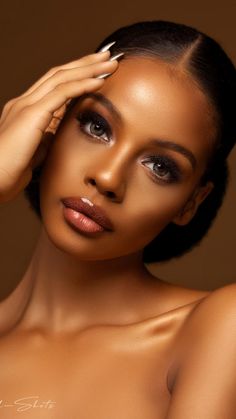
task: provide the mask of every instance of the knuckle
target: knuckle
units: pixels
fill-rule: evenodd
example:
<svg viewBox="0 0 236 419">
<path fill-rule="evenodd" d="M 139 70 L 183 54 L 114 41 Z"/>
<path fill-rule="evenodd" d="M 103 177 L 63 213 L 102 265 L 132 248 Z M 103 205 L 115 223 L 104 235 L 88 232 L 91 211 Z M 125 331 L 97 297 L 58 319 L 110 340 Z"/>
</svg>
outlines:
<svg viewBox="0 0 236 419">
<path fill-rule="evenodd" d="M 83 57 L 82 58 L 91 60 L 97 58 L 97 56 L 93 53 L 91 53 Z"/>
<path fill-rule="evenodd" d="M 31 105 L 27 105 L 25 106 L 19 110 L 19 113 L 22 115 L 20 116 L 24 116 L 28 117 L 32 114 L 33 110 L 33 106 Z"/>
<path fill-rule="evenodd" d="M 60 67 L 59 66 L 55 66 L 53 67 L 49 70 L 50 72 L 54 72 L 58 70 Z"/>
<path fill-rule="evenodd" d="M 60 92 L 63 91 L 65 83 L 62 82 L 62 83 L 57 84 L 54 89 L 55 90 Z"/>
<path fill-rule="evenodd" d="M 19 99 L 15 101 L 14 102 L 11 107 L 10 109 L 12 109 L 12 111 L 17 111 L 21 110 L 24 105 L 24 103 L 23 98 L 21 99 Z"/>
<path fill-rule="evenodd" d="M 11 98 L 13 99 L 8 100 L 5 104 L 3 108 L 5 110 L 7 110 L 11 108 L 16 101 L 16 98 Z"/>
<path fill-rule="evenodd" d="M 57 75 L 61 75 L 65 70 L 64 70 L 61 68 L 59 68 L 56 72 L 55 74 Z"/>
<path fill-rule="evenodd" d="M 49 76 L 53 75 L 56 71 L 57 73 L 58 67 L 56 66 L 51 68 L 50 68 L 47 73 Z"/>
</svg>

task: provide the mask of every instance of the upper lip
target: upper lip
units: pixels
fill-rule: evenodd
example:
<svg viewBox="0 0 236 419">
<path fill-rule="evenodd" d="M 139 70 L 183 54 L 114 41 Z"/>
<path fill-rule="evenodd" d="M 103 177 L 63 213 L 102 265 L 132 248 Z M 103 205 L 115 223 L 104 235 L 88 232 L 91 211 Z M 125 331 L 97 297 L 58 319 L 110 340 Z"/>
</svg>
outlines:
<svg viewBox="0 0 236 419">
<path fill-rule="evenodd" d="M 86 202 L 85 202 L 80 198 L 82 197 L 68 197 L 63 199 L 62 200 L 62 201 L 64 205 L 84 214 L 92 219 L 107 230 L 113 230 L 113 225 L 111 221 L 105 212 L 100 206 L 93 204 L 93 206 L 91 206 Z"/>
</svg>

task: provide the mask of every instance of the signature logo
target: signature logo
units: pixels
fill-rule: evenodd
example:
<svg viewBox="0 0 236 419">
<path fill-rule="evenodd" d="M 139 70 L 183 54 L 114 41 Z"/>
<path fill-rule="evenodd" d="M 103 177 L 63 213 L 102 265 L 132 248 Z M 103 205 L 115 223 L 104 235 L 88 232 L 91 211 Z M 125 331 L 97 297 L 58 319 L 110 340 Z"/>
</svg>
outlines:
<svg viewBox="0 0 236 419">
<path fill-rule="evenodd" d="M 27 396 L 29 397 L 25 397 L 14 400 L 12 404 L 6 403 L 2 400 L 0 400 L 0 408 L 15 407 L 17 412 L 18 411 L 25 411 L 33 408 L 46 409 L 50 409 L 54 407 L 56 402 L 51 400 L 44 401 L 40 401 L 38 396 Z"/>
</svg>

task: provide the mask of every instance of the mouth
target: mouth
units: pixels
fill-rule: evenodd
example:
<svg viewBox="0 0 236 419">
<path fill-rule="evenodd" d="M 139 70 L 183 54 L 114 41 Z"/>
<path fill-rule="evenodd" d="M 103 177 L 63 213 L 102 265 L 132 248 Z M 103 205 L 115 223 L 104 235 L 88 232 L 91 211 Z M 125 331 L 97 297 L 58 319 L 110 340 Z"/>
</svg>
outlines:
<svg viewBox="0 0 236 419">
<path fill-rule="evenodd" d="M 113 231 L 113 225 L 111 221 L 103 209 L 99 206 L 94 204 L 86 198 L 78 197 L 68 197 L 61 200 L 64 205 L 64 211 L 63 209 L 64 216 L 68 222 L 74 226 L 78 230 L 89 233 L 95 233 L 103 231 Z"/>
</svg>

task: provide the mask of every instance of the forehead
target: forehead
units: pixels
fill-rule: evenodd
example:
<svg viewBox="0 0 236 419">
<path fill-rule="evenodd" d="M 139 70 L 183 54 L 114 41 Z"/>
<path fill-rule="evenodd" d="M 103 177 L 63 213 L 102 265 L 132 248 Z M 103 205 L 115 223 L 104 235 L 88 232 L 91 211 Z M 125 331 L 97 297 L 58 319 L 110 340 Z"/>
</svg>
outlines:
<svg viewBox="0 0 236 419">
<path fill-rule="evenodd" d="M 213 125 L 210 106 L 207 97 L 194 80 L 184 71 L 179 68 L 167 64 L 155 58 L 137 57 L 127 57 L 120 60 L 118 69 L 110 76 L 106 80 L 100 91 L 113 102 L 122 115 L 124 124 L 129 128 L 138 130 L 141 136 L 145 134 L 154 136 L 159 135 L 163 138 L 178 142 L 188 143 L 193 152 L 198 153 L 207 149 L 211 148 L 212 144 L 209 139 L 212 135 L 214 126 Z"/>
</svg>

